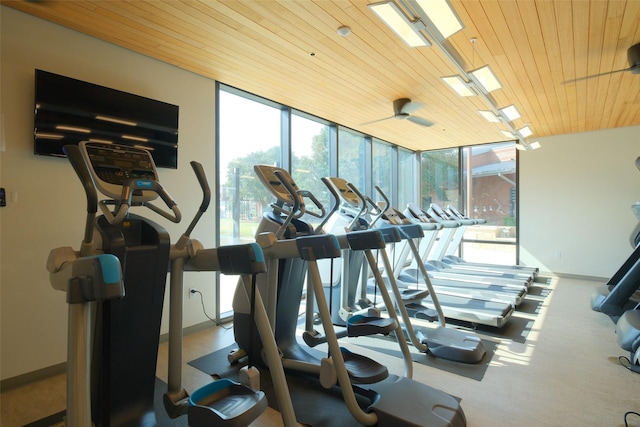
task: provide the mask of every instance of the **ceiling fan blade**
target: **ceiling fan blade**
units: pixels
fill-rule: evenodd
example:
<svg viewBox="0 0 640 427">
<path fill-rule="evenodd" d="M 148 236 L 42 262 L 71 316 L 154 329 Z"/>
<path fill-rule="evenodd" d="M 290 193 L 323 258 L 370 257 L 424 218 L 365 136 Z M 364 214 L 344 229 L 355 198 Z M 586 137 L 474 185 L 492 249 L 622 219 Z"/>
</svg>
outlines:
<svg viewBox="0 0 640 427">
<path fill-rule="evenodd" d="M 402 114 L 411 114 L 424 106 L 425 105 L 419 102 L 408 102 L 401 107 L 400 112 Z"/>
<path fill-rule="evenodd" d="M 420 117 L 412 116 L 410 116 L 405 119 L 411 122 L 422 126 L 429 127 L 433 125 L 435 123 Z"/>
<path fill-rule="evenodd" d="M 395 117 L 396 116 L 392 116 L 388 117 L 371 121 L 360 124 L 362 125 L 366 125 L 375 123 L 391 119 Z"/>
<path fill-rule="evenodd" d="M 597 77 L 618 73 L 620 72 L 631 71 L 633 67 L 629 67 L 629 68 L 622 69 L 609 72 L 600 73 L 600 74 L 591 75 L 575 79 L 569 80 L 567 80 L 560 83 L 563 85 L 573 83 Z"/>
</svg>

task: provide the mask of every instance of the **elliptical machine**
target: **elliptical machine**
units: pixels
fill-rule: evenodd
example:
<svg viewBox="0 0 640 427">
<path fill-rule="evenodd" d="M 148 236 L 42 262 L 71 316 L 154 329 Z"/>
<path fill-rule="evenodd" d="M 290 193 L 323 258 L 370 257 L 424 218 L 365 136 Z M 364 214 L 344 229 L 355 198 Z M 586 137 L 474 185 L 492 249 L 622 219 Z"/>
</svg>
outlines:
<svg viewBox="0 0 640 427">
<path fill-rule="evenodd" d="M 316 375 L 322 386 L 328 388 L 338 383 L 347 407 L 356 420 L 364 425 L 395 426 L 465 426 L 466 422 L 464 414 L 457 401 L 445 393 L 409 379 L 412 373 L 412 365 L 406 340 L 399 326 L 391 297 L 383 283 L 379 289 L 389 313 L 391 331 L 397 338 L 405 360 L 405 376 L 390 375 L 385 367 L 368 358 L 354 354 L 339 346 L 317 264 L 318 259 L 339 257 L 341 249 L 348 247 L 359 252 L 385 248 L 384 238 L 380 230 L 365 230 L 340 236 L 315 234 L 313 228 L 300 219 L 305 212 L 304 198 L 314 199 L 308 191 L 299 190 L 286 169 L 260 165 L 254 168 L 263 183 L 277 199 L 272 212 L 265 212 L 256 236 L 267 260 L 269 280 L 257 286 L 266 299 L 267 311 L 272 315 L 269 319 L 282 357 L 282 364 L 288 372 L 299 372 Z M 313 289 L 329 349 L 329 356 L 321 360 L 306 352 L 296 339 L 296 327 L 305 275 Z M 234 331 L 237 343 L 242 347 L 249 347 L 246 334 L 251 319 L 248 313 L 248 301 L 252 296 L 238 285 L 234 300 Z M 380 325 L 378 318 L 370 319 L 365 316 L 352 316 L 346 327 L 353 325 L 359 333 L 376 333 Z M 356 393 L 372 400 L 366 409 L 360 407 L 355 397 Z M 377 268 L 370 252 L 367 258 L 373 261 L 372 269 Z M 419 396 L 419 403 L 408 396 Z M 253 347 L 260 349 L 260 343 L 254 343 Z M 381 319 L 385 325 L 389 319 Z"/>
<path fill-rule="evenodd" d="M 616 322 L 616 334 L 617 342 L 621 348 L 629 352 L 628 367 L 632 372 L 640 373 L 640 221 L 635 227 L 629 238 L 629 242 L 634 249 L 632 253 L 606 284 L 595 289 L 591 298 L 591 306 L 594 311 L 599 311 L 608 315 Z M 631 208 L 635 216 L 640 220 L 640 202 L 635 202 Z M 640 156 L 635 161 L 636 166 L 640 171 Z"/>
<path fill-rule="evenodd" d="M 170 248 L 168 233 L 158 225 L 129 211 L 132 206 L 146 207 L 175 223 L 181 221 L 181 214 L 176 204 L 160 184 L 153 160 L 148 151 L 131 147 L 84 142 L 77 146 L 66 146 L 65 151 L 85 190 L 87 201 L 87 216 L 84 239 L 79 252 L 67 247 L 52 250 L 47 263 L 52 288 L 66 292 L 69 305 L 68 382 L 66 426 L 87 427 L 146 426 L 153 427 L 157 425 L 153 400 L 160 327 L 167 270 L 171 249 L 175 251 L 194 249 L 183 236 L 177 247 Z M 195 393 L 190 402 L 197 415 L 189 420 L 193 427 L 211 425 L 211 417 L 201 418 L 197 411 L 222 409 L 220 393 L 227 395 L 238 388 L 222 381 L 213 387 Z M 235 426 L 248 424 L 267 407 L 262 392 L 245 392 L 252 402 L 237 405 L 245 399 L 235 398 L 235 415 L 239 415 L 237 408 L 251 415 L 241 418 L 245 424 L 224 421 L 221 425 Z M 264 270 L 259 247 L 253 246 L 253 251 L 257 256 L 245 258 L 256 262 L 249 268 L 228 268 L 230 261 L 219 260 L 221 255 L 234 256 L 238 251 L 221 251 L 216 258 L 198 257 L 206 260 L 208 270 L 216 269 L 255 273 Z M 160 197 L 169 210 L 160 208 L 150 202 Z M 194 168 L 202 184 L 202 167 Z M 98 202 L 97 191 L 109 197 Z M 103 215 L 95 217 L 99 206 Z M 189 231 L 196 225 L 198 214 Z M 177 253 L 172 258 L 182 258 Z"/>
</svg>

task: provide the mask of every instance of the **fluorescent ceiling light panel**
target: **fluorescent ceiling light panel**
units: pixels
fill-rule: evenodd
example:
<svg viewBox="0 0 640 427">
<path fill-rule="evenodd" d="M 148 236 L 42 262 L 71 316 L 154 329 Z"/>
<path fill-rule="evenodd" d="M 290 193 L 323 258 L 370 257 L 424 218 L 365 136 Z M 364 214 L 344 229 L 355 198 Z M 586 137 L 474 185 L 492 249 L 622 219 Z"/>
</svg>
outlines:
<svg viewBox="0 0 640 427">
<path fill-rule="evenodd" d="M 430 46 L 431 44 L 414 26 L 414 25 L 404 13 L 399 8 L 393 1 L 387 1 L 368 5 L 369 8 L 390 28 L 411 47 Z"/>
<path fill-rule="evenodd" d="M 425 13 L 440 33 L 445 40 L 448 37 L 465 28 L 448 1 L 446 0 L 417 0 L 416 2 Z"/>
<path fill-rule="evenodd" d="M 442 80 L 448 85 L 457 93 L 461 96 L 465 97 L 470 96 L 475 96 L 476 94 L 470 87 L 470 86 L 460 75 L 453 76 L 441 77 L 441 81 Z"/>
<path fill-rule="evenodd" d="M 529 145 L 530 149 L 533 150 L 537 149 L 541 147 L 541 143 L 540 145 L 539 141 L 535 141 L 530 144 Z"/>
<path fill-rule="evenodd" d="M 522 128 L 518 129 L 518 133 L 524 138 L 526 138 L 531 135 L 534 134 L 529 126 L 525 126 Z"/>
<path fill-rule="evenodd" d="M 521 116 L 515 105 L 511 105 L 500 109 L 500 110 L 509 121 L 512 121 L 517 119 L 521 117 Z"/>
<path fill-rule="evenodd" d="M 510 139 L 514 139 L 516 137 L 512 132 L 504 130 L 501 130 L 501 133 L 506 137 Z"/>
<path fill-rule="evenodd" d="M 501 122 L 500 117 L 499 117 L 491 111 L 487 110 L 479 110 L 478 113 L 482 116 L 488 121 L 490 122 L 497 123 Z"/>
<path fill-rule="evenodd" d="M 475 70 L 470 73 L 477 81 L 487 93 L 488 93 L 501 88 L 502 86 L 501 84 L 491 69 L 489 65 L 487 65 Z"/>
</svg>

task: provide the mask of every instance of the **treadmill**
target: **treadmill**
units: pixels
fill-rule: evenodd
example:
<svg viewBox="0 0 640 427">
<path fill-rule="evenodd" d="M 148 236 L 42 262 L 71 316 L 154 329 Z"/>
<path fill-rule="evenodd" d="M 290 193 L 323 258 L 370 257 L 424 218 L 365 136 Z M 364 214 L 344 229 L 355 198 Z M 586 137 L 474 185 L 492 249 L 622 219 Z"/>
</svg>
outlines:
<svg viewBox="0 0 640 427">
<path fill-rule="evenodd" d="M 519 282 L 524 281 L 529 284 L 533 281 L 534 277 L 530 272 L 514 270 L 507 270 L 485 267 L 487 266 L 470 266 L 452 262 L 447 262 L 445 256 L 448 252 L 455 237 L 460 234 L 463 234 L 466 227 L 474 224 L 475 220 L 465 219 L 461 219 L 449 216 L 439 205 L 432 203 L 427 211 L 428 215 L 436 221 L 441 221 L 445 223 L 452 221 L 456 224 L 449 227 L 444 227 L 440 234 L 438 242 L 431 255 L 430 259 L 444 263 L 452 271 L 457 273 L 484 276 L 495 278 L 511 280 Z"/>
<path fill-rule="evenodd" d="M 490 278 L 485 279 L 466 276 L 461 276 L 457 278 L 443 278 L 434 271 L 427 268 L 427 272 L 434 289 L 439 295 L 443 294 L 486 301 L 502 302 L 517 306 L 522 302 L 528 291 L 523 287 L 513 287 L 494 284 Z M 395 255 L 394 275 L 400 283 L 408 288 L 419 286 L 424 282 L 416 262 L 410 257 L 411 253 L 408 243 L 405 239 L 394 247 Z M 397 225 L 402 224 L 412 224 L 419 225 L 425 236 L 420 243 L 426 242 L 429 246 L 438 228 L 436 223 L 424 223 L 410 220 L 397 210 L 392 208 L 387 210 L 384 218 L 386 222 Z"/>
<path fill-rule="evenodd" d="M 508 322 L 514 310 L 513 304 L 499 300 L 475 299 L 471 297 L 469 292 L 460 291 L 456 293 L 444 293 L 435 288 L 436 294 L 445 318 L 494 327 L 500 328 Z M 341 198 L 340 203 L 346 208 L 337 210 L 324 229 L 327 233 L 332 233 L 352 222 L 362 221 L 370 223 L 370 219 L 365 217 L 365 209 L 361 209 L 361 217 L 349 216 L 354 214 L 354 198 L 349 198 L 342 196 L 353 193 L 345 180 L 338 178 L 329 178 Z M 432 310 L 437 309 L 430 294 L 419 303 Z M 354 287 L 358 285 L 351 280 L 350 287 Z M 352 288 L 349 293 L 356 293 Z M 411 287 L 405 285 L 405 290 Z M 418 275 L 420 281 L 424 280 Z M 402 283 L 397 284 L 402 287 Z"/>
<path fill-rule="evenodd" d="M 525 280 L 517 281 L 497 277 L 474 275 L 454 272 L 443 262 L 429 258 L 432 247 L 436 240 L 438 231 L 445 227 L 453 228 L 458 226 L 457 222 L 441 220 L 436 222 L 425 212 L 414 204 L 409 204 L 404 214 L 410 221 L 421 224 L 427 237 L 420 244 L 421 262 L 425 264 L 433 284 L 439 286 L 452 288 L 450 292 L 476 291 L 491 292 L 493 299 L 499 299 L 505 295 L 510 295 L 514 305 L 519 305 L 526 295 L 529 282 Z M 404 250 L 401 254 L 399 263 L 403 263 L 396 270 L 396 274 L 399 279 L 408 283 L 415 283 L 419 278 L 418 270 L 414 264 L 407 266 L 408 251 Z M 417 259 L 411 262 L 416 263 Z"/>
<path fill-rule="evenodd" d="M 462 258 L 455 255 L 456 252 L 464 236 L 464 233 L 469 226 L 483 224 L 487 221 L 483 219 L 470 219 L 453 206 L 449 205 L 445 212 L 450 218 L 457 220 L 462 224 L 452 238 L 442 260 L 450 265 L 462 268 L 481 269 L 491 271 L 522 274 L 527 276 L 534 280 L 540 270 L 536 267 L 532 267 L 515 264 L 513 265 L 506 265 L 489 263 L 473 262 L 466 261 Z"/>
</svg>

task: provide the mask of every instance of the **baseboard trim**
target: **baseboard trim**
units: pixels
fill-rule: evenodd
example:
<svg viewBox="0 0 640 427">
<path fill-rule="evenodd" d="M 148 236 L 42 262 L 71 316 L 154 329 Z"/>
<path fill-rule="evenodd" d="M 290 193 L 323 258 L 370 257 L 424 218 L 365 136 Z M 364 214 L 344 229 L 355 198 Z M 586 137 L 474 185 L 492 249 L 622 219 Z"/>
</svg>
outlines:
<svg viewBox="0 0 640 427">
<path fill-rule="evenodd" d="M 560 278 L 565 278 L 569 279 L 589 281 L 596 282 L 607 282 L 610 278 L 602 277 L 585 275 L 581 275 L 565 273 L 559 273 L 555 272 L 553 273 L 541 273 L 541 275 L 545 276 L 548 274 Z"/>
<path fill-rule="evenodd" d="M 66 362 L 64 362 L 59 364 L 47 367 L 0 381 L 0 391 L 1 393 L 39 381 L 53 377 L 62 374 L 66 373 Z"/>
<path fill-rule="evenodd" d="M 209 320 L 208 321 L 197 324 L 184 328 L 183 329 L 183 336 L 185 336 L 218 326 L 213 322 Z M 160 335 L 159 340 L 160 344 L 168 341 L 169 334 L 165 333 Z"/>
<path fill-rule="evenodd" d="M 47 379 L 57 375 L 64 374 L 66 371 L 66 362 L 61 363 L 33 371 L 13 377 L 5 379 L 0 381 L 0 393 L 3 393 L 13 389 L 28 385 L 29 384 Z M 183 329 L 183 336 L 185 336 L 205 330 L 217 326 L 211 321 L 208 321 L 190 326 Z M 161 343 L 168 341 L 168 333 L 160 334 L 159 341 Z"/>
</svg>

